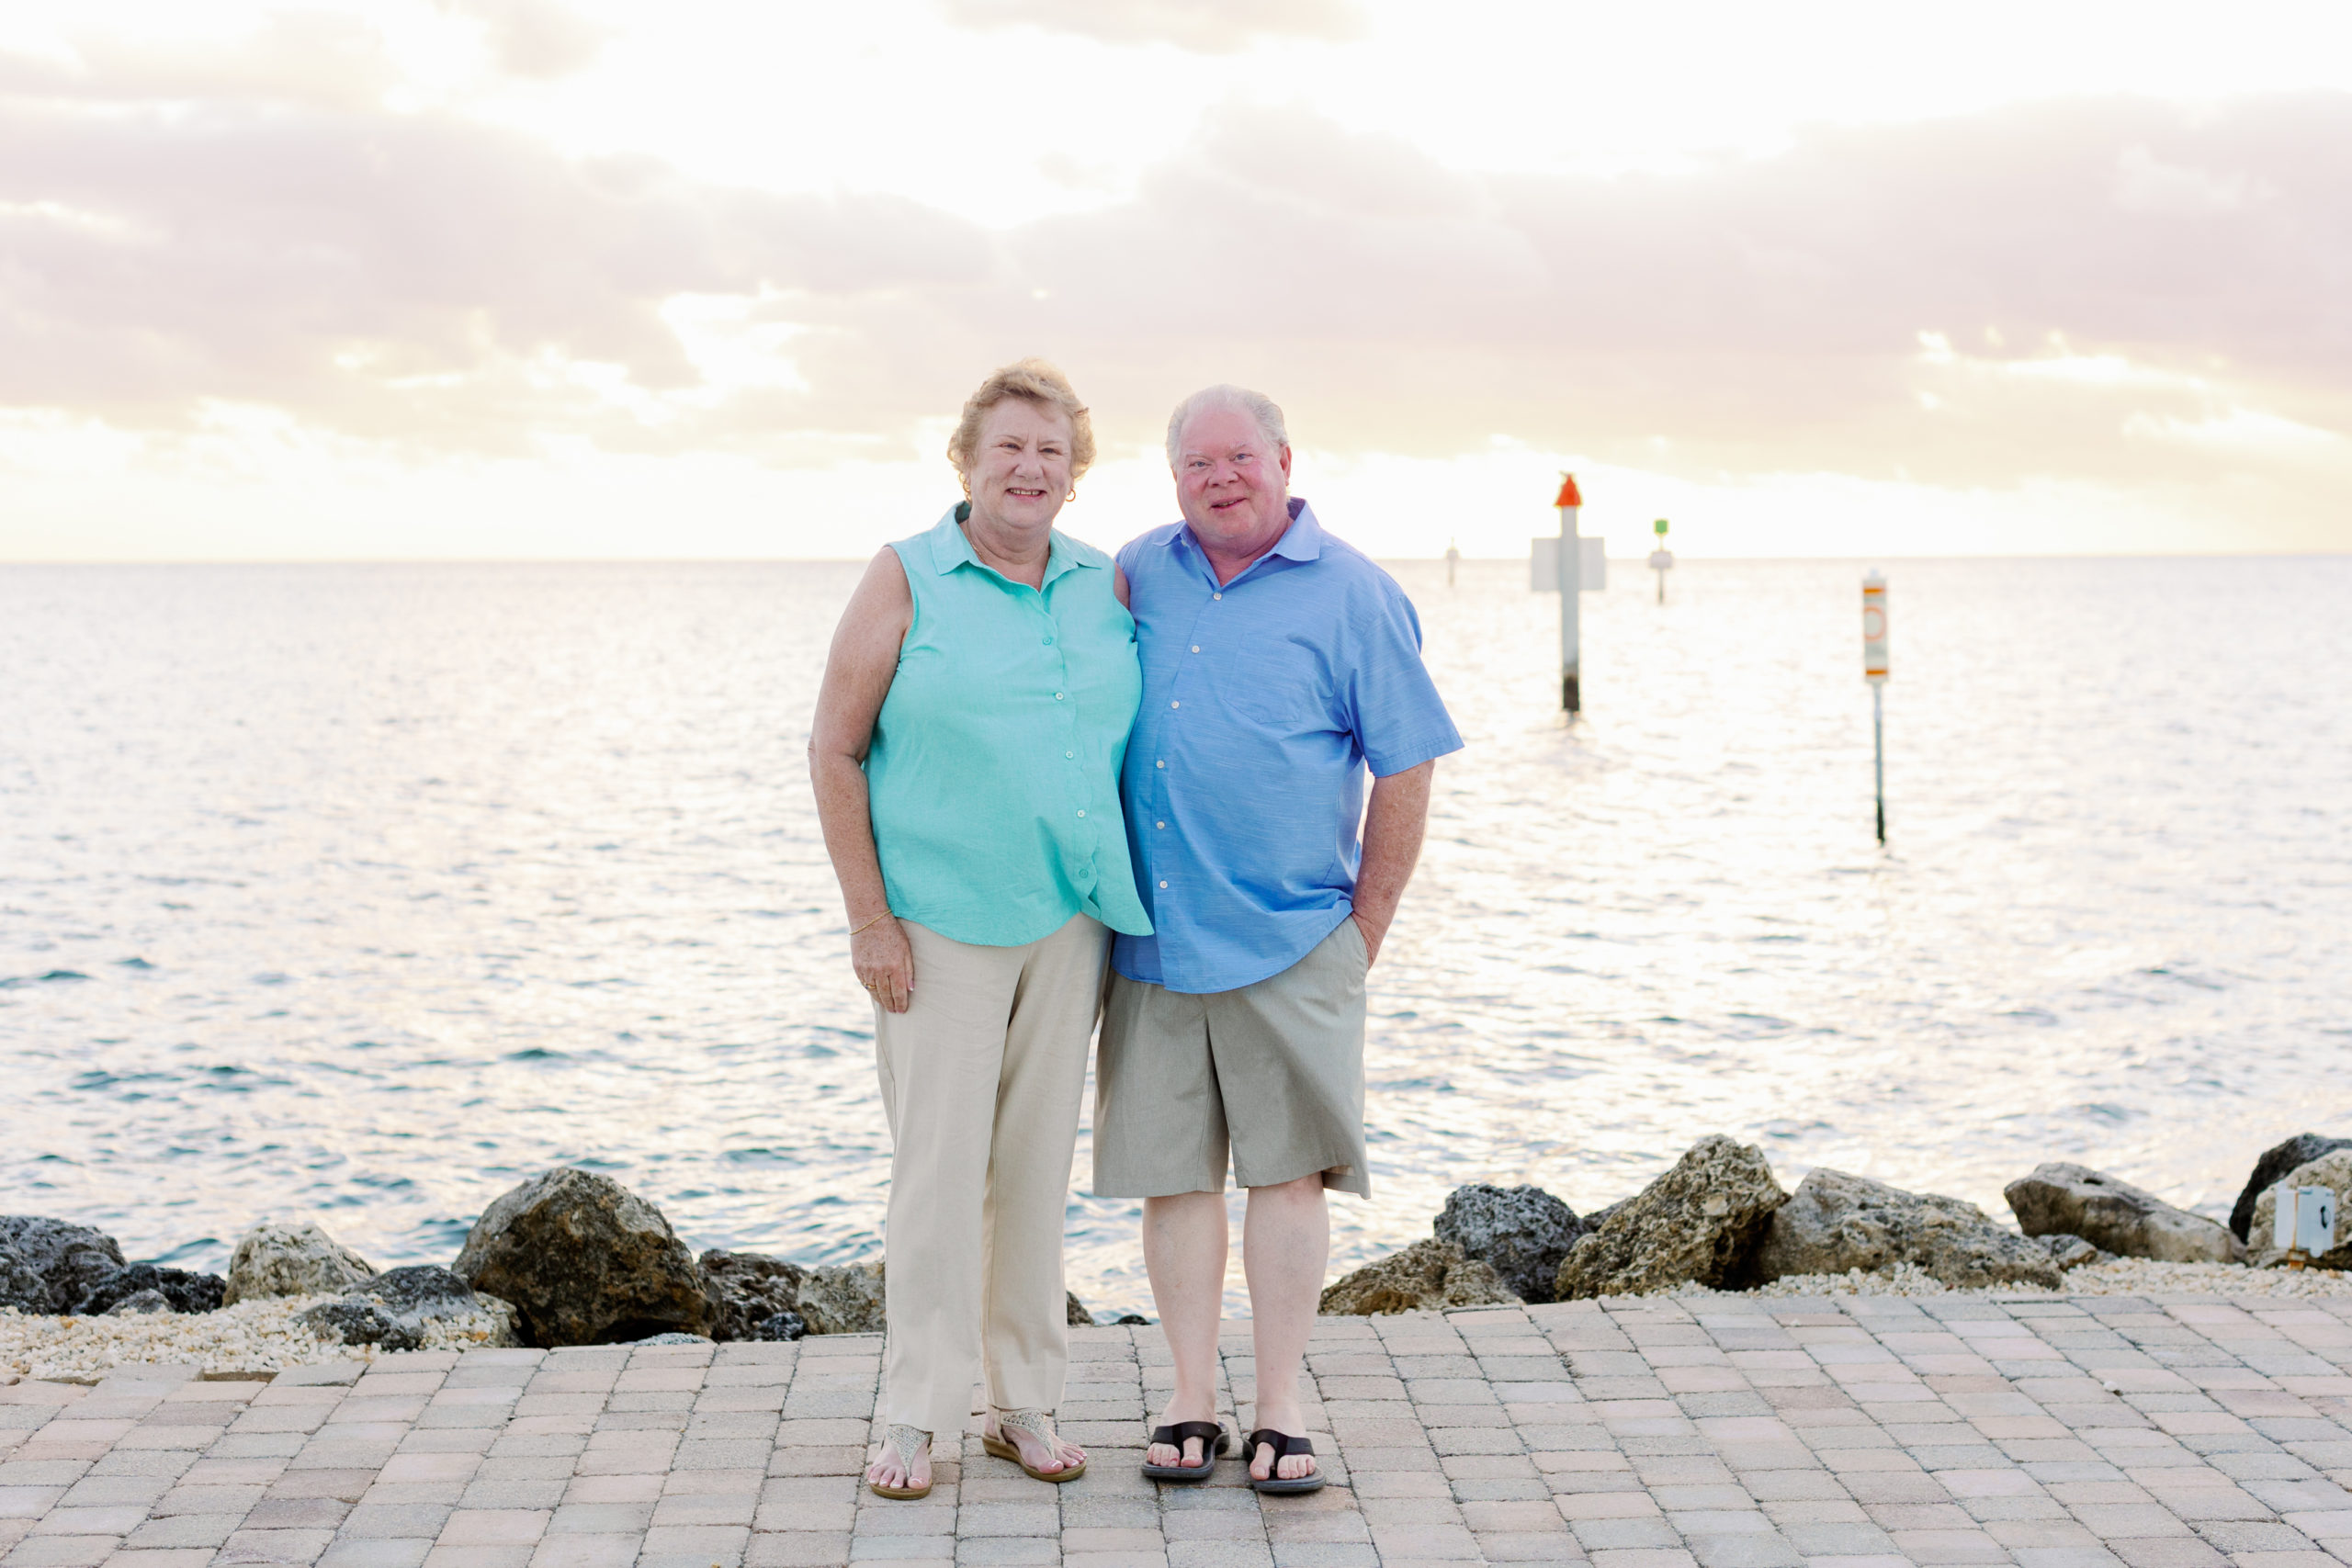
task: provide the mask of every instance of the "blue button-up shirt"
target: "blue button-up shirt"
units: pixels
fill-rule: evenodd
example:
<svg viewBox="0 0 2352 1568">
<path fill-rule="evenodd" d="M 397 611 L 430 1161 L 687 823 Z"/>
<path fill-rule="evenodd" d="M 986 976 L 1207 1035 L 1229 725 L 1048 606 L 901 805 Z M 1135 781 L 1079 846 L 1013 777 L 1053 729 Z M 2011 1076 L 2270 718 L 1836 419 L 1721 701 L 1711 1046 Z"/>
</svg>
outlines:
<svg viewBox="0 0 2352 1568">
<path fill-rule="evenodd" d="M 1361 552 L 1325 533 L 1303 500 L 1291 499 L 1292 524 L 1271 551 L 1223 585 L 1185 524 L 1165 525 L 1127 544 L 1116 558 L 1126 576 L 1143 670 L 1144 697 L 1125 756 L 1121 786 L 1134 863 L 1155 935 L 1117 937 L 1113 960 L 1122 976 L 1188 994 L 1231 990 L 1282 972 L 1312 950 L 1351 913 L 1359 862 L 1364 771 L 1386 777 L 1459 749 L 1463 744 L 1421 661 L 1419 618 L 1398 584 Z"/>
</svg>

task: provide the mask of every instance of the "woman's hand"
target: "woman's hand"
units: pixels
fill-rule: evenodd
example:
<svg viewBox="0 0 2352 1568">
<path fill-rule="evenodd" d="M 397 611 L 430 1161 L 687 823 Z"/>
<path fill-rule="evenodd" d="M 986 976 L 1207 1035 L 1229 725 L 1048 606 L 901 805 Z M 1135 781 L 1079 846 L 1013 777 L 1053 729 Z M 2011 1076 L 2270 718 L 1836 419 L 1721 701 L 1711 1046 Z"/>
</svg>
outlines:
<svg viewBox="0 0 2352 1568">
<path fill-rule="evenodd" d="M 911 948 L 898 919 L 887 916 L 851 939 L 854 971 L 862 984 L 887 1012 L 904 1013 L 910 1007 L 914 976 Z"/>
</svg>

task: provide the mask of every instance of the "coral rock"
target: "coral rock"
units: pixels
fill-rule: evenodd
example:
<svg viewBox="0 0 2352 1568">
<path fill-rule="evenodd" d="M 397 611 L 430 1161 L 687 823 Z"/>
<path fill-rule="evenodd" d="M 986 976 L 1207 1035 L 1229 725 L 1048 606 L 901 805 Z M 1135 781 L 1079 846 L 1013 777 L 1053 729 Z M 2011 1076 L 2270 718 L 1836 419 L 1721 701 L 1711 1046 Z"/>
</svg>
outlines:
<svg viewBox="0 0 2352 1568">
<path fill-rule="evenodd" d="M 808 1323 L 809 1332 L 817 1334 L 881 1333 L 885 1326 L 885 1264 L 879 1259 L 842 1266 L 820 1266 L 808 1269 L 801 1290 L 798 1311 Z"/>
<path fill-rule="evenodd" d="M 2229 1227 L 2243 1244 L 2256 1245 L 2252 1227 L 2256 1205 L 2262 1195 L 2291 1172 L 2328 1154 L 2352 1147 L 2352 1141 L 2304 1132 L 2265 1151 L 2256 1163 L 2233 1209 Z"/>
<path fill-rule="evenodd" d="M 2065 1234 L 2054 1234 L 2030 1238 L 2047 1248 L 2052 1260 L 2062 1269 L 2070 1269 L 2090 1264 L 2111 1260 L 2114 1256 L 2078 1236 Z"/>
<path fill-rule="evenodd" d="M 341 1292 L 375 1276 L 375 1268 L 356 1253 L 338 1243 L 316 1223 L 286 1224 L 264 1221 L 248 1231 L 239 1241 L 233 1253 L 223 1297 L 223 1305 L 250 1299 Z"/>
<path fill-rule="evenodd" d="M 1318 1311 L 1325 1314 L 1373 1315 L 1517 1303 L 1491 1265 L 1467 1258 L 1458 1247 L 1431 1237 L 1363 1267 L 1323 1290 Z"/>
<path fill-rule="evenodd" d="M 145 1315 L 174 1313 L 175 1308 L 164 1292 L 155 1289 L 143 1289 L 120 1297 L 104 1311 L 104 1315 L 120 1316 Z"/>
<path fill-rule="evenodd" d="M 0 1216 L 0 1307 L 13 1306 L 28 1314 L 61 1315 L 74 1313 L 95 1287 L 126 1264 L 115 1240 L 96 1230 L 50 1218 L 28 1216 Z"/>
<path fill-rule="evenodd" d="M 354 1294 L 310 1308 L 298 1314 L 295 1321 L 330 1343 L 375 1346 L 389 1353 L 420 1348 L 424 1338 L 415 1327 L 402 1322 L 379 1303 L 364 1295 Z"/>
<path fill-rule="evenodd" d="M 798 1341 L 807 1332 L 806 1322 L 795 1312 L 782 1312 L 771 1315 L 751 1325 L 751 1331 L 741 1337 L 754 1340 L 778 1342 Z"/>
<path fill-rule="evenodd" d="M 2170 1204 L 2153 1194 L 2090 1168 L 2065 1162 L 2049 1162 L 2007 1186 L 2004 1192 L 2026 1235 L 2075 1235 L 2112 1254 L 2171 1262 L 2236 1262 L 2244 1253 L 2237 1240 L 2222 1224 Z"/>
<path fill-rule="evenodd" d="M 1764 1281 L 1794 1275 L 1883 1272 L 1906 1262 L 1951 1288 L 2020 1283 L 2056 1289 L 2064 1279 L 2048 1248 L 2003 1228 L 1973 1204 L 1940 1195 L 1910 1193 L 1871 1179 L 1823 1168 L 1809 1173 L 1788 1203 L 1773 1212 L 1752 1268 Z"/>
<path fill-rule="evenodd" d="M 1551 1302 L 1560 1264 L 1584 1229 L 1574 1212 L 1561 1200 L 1530 1184 L 1509 1189 L 1478 1184 L 1462 1187 L 1452 1192 L 1433 1226 L 1437 1238 L 1460 1247 L 1465 1256 L 1490 1264 L 1509 1289 L 1529 1303 Z"/>
<path fill-rule="evenodd" d="M 2257 1267 L 2275 1267 L 2286 1261 L 2288 1252 L 2275 1246 L 2276 1186 L 2327 1188 L 2337 1194 L 2334 1247 L 2308 1260 L 2314 1266 L 2333 1269 L 2352 1269 L 2352 1147 L 2326 1153 L 2288 1173 L 2259 1194 L 2252 1213 L 2249 1237 L 2249 1261 Z"/>
<path fill-rule="evenodd" d="M 524 1339 L 541 1347 L 634 1342 L 667 1331 L 706 1335 L 713 1325 L 714 1302 L 703 1269 L 658 1210 L 609 1178 L 566 1166 L 545 1172 L 493 1200 L 470 1232 L 453 1269 L 473 1288 L 514 1305 Z"/>
<path fill-rule="evenodd" d="M 702 1254 L 700 1263 L 714 1301 L 713 1338 L 722 1341 L 763 1338 L 757 1325 L 776 1314 L 797 1314 L 800 1287 L 809 1272 L 808 1267 L 764 1255 L 712 1249 Z"/>
<path fill-rule="evenodd" d="M 1555 1298 L 1564 1301 L 1610 1294 L 1646 1294 L 1689 1281 L 1716 1288 L 1738 1282 L 1775 1210 L 1788 1201 L 1759 1149 L 1718 1134 L 1703 1138 L 1644 1191 L 1614 1207 L 1603 1223 L 1578 1240 L 1560 1267 Z"/>
<path fill-rule="evenodd" d="M 220 1276 L 164 1268 L 150 1263 L 133 1263 L 115 1271 L 101 1280 L 75 1309 L 82 1316 L 113 1313 L 119 1304 L 135 1296 L 155 1292 L 166 1302 L 166 1310 L 184 1314 L 207 1313 L 218 1310 L 223 1305 L 226 1282 Z"/>
<path fill-rule="evenodd" d="M 791 1313 L 802 1320 L 807 1333 L 827 1334 L 882 1332 L 884 1325 L 884 1267 L 880 1259 L 842 1266 L 808 1266 L 764 1255 L 712 1249 L 702 1256 L 701 1266 L 714 1299 L 714 1337 L 720 1340 L 762 1338 L 756 1326 L 774 1315 Z"/>
</svg>

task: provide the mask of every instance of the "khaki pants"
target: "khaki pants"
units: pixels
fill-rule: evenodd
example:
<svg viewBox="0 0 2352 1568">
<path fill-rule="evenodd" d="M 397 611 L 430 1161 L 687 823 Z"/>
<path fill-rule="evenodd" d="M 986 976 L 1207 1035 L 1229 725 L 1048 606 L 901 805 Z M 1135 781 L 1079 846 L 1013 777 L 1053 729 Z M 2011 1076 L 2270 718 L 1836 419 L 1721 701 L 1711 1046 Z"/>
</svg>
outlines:
<svg viewBox="0 0 2352 1568">
<path fill-rule="evenodd" d="M 1272 1186 L 1321 1171 L 1325 1187 L 1370 1197 L 1363 1121 L 1363 1055 L 1369 954 L 1359 925 L 1344 914 L 1328 937 L 1289 968 L 1246 987 L 1220 993 L 1179 993 L 1114 974 L 1110 981 L 1098 1057 L 1092 1192 L 1099 1197 L 1137 1198 L 1224 1190 L 1228 1157 L 1238 1187 Z"/>
<path fill-rule="evenodd" d="M 886 1235 L 885 1419 L 940 1435 L 952 1454 L 969 1412 L 976 1362 L 984 1370 L 989 1401 L 1001 1408 L 1056 1408 L 1064 1393 L 1068 1359 L 1063 1244 L 1072 1158 L 1087 1062 L 1108 951 L 1107 929 L 1082 914 L 1048 937 L 1018 948 L 964 944 L 907 921 L 915 973 L 910 1009 L 900 1015 L 876 1010 L 880 1087 L 894 1144 Z"/>
</svg>

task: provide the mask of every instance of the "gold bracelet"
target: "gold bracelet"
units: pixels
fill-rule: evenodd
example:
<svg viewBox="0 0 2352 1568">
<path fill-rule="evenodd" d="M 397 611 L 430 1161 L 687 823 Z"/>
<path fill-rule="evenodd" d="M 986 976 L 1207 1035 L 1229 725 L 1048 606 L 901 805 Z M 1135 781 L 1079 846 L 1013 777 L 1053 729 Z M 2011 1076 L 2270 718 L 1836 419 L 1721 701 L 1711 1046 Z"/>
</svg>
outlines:
<svg viewBox="0 0 2352 1568">
<path fill-rule="evenodd" d="M 892 912 L 886 908 L 883 912 L 865 922 L 851 929 L 849 934 L 854 937 L 891 916 Z"/>
</svg>

